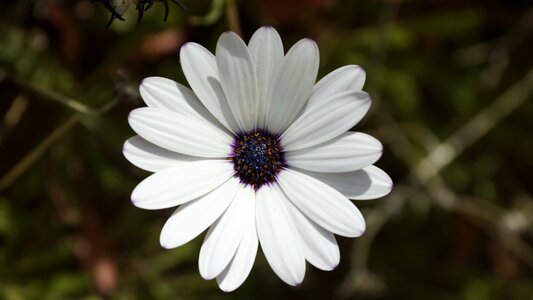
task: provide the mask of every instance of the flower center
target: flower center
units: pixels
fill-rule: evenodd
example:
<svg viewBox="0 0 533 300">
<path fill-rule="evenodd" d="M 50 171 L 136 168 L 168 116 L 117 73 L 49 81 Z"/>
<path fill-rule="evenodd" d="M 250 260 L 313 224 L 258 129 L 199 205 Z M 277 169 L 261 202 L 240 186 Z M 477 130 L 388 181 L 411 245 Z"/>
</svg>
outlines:
<svg viewBox="0 0 533 300">
<path fill-rule="evenodd" d="M 233 149 L 233 157 L 230 158 L 233 161 L 236 174 L 243 183 L 251 185 L 257 190 L 263 185 L 275 181 L 276 174 L 278 174 L 285 165 L 284 154 L 279 144 L 278 139 L 267 132 L 259 130 L 238 134 L 234 142 Z"/>
</svg>

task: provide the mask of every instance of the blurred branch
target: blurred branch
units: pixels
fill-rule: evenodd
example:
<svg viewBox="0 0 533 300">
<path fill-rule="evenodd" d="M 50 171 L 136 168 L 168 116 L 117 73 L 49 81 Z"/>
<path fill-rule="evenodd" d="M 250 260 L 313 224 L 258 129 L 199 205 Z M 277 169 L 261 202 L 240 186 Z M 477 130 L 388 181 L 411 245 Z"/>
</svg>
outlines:
<svg viewBox="0 0 533 300">
<path fill-rule="evenodd" d="M 22 117 L 26 111 L 29 105 L 28 98 L 23 94 L 19 94 L 14 100 L 8 109 L 4 117 L 3 123 L 0 129 L 0 145 L 6 137 L 9 132 L 18 125 Z"/>
<path fill-rule="evenodd" d="M 220 19 L 221 15 L 222 16 L 225 0 L 213 0 L 212 4 L 210 9 L 206 15 L 201 17 L 197 16 L 193 16 L 189 18 L 189 23 L 193 25 L 195 25 L 208 26 L 213 24 Z"/>
<path fill-rule="evenodd" d="M 240 24 L 238 10 L 234 0 L 226 0 L 226 15 L 228 26 L 230 30 L 236 33 L 240 36 L 242 37 L 242 30 Z"/>
<path fill-rule="evenodd" d="M 225 12 L 227 20 L 227 25 L 229 30 L 233 31 L 242 37 L 242 30 L 240 24 L 238 10 L 236 5 L 235 0 L 213 0 L 212 4 L 210 9 L 206 15 L 201 17 L 195 16 L 189 18 L 189 23 L 195 25 L 208 26 L 213 24 L 219 20 Z"/>
<path fill-rule="evenodd" d="M 373 210 L 368 217 L 370 234 L 365 234 L 354 250 L 354 268 L 365 269 L 368 250 L 376 234 L 391 216 L 395 215 L 403 209 L 405 203 L 410 199 L 416 198 L 420 192 L 420 188 L 424 188 L 437 202 L 442 208 L 454 211 L 473 214 L 488 222 L 492 222 L 500 220 L 503 213 L 495 208 L 487 208 L 487 203 L 480 201 L 470 202 L 468 211 L 452 192 L 446 187 L 443 179 L 437 174 L 454 160 L 467 148 L 473 144 L 492 129 L 504 118 L 526 101 L 533 92 L 533 68 L 519 81 L 514 84 L 488 107 L 479 113 L 442 143 L 434 147 L 425 158 L 421 159 L 406 180 L 405 186 L 412 186 L 403 190 L 397 185 L 394 193 L 389 196 L 389 201 L 382 204 L 380 208 Z M 414 148 L 405 134 L 391 116 L 382 110 L 382 115 L 394 125 L 389 127 L 388 135 L 392 142 L 392 149 L 408 163 L 413 161 L 412 153 Z M 508 249 L 533 267 L 533 249 L 525 247 L 522 240 L 514 234 L 510 234 L 512 243 L 508 244 Z M 491 218 L 482 218 L 491 211 Z M 520 248 L 515 248 L 516 244 Z"/>
<path fill-rule="evenodd" d="M 498 223 L 503 218 L 503 211 L 482 201 L 458 201 L 456 195 L 446 187 L 444 180 L 438 175 L 442 169 L 453 161 L 466 149 L 495 127 L 501 120 L 524 103 L 533 92 L 533 68 L 525 75 L 523 79 L 514 84 L 488 107 L 479 113 L 442 143 L 433 148 L 426 157 L 419 162 L 404 184 L 396 187 L 395 192 L 390 195 L 388 201 L 372 211 L 367 217 L 368 229 L 365 235 L 359 239 L 353 251 L 353 269 L 350 275 L 346 278 L 342 288 L 345 294 L 352 290 L 358 272 L 368 272 L 367 267 L 368 257 L 373 241 L 381 229 L 387 222 L 389 218 L 401 212 L 407 201 L 418 197 L 419 193 L 426 191 L 433 197 L 442 208 L 473 216 L 480 219 L 492 227 L 496 226 L 500 234 L 497 236 L 506 242 L 505 247 L 533 268 L 533 248 L 526 243 L 513 232 L 507 229 L 502 223 Z M 392 149 L 408 163 L 413 161 L 411 154 L 414 148 L 405 134 L 391 116 L 383 111 L 383 116 L 391 122 L 393 126 L 388 126 L 388 135 L 394 140 Z M 492 235 L 495 230 L 488 230 Z"/>
<path fill-rule="evenodd" d="M 381 87 L 388 54 L 388 37 L 390 33 L 390 29 L 395 20 L 399 10 L 397 3 L 389 2 L 383 2 L 378 22 L 378 36 L 373 48 L 372 63 L 373 67 L 372 74 L 374 74 L 373 79 L 370 83 L 369 89 L 372 90 L 373 99 L 380 99 L 381 93 Z"/>
<path fill-rule="evenodd" d="M 356 292 L 366 294 L 377 294 L 383 292 L 386 283 L 378 281 L 377 277 L 371 275 L 367 264 L 370 251 L 374 240 L 380 230 L 387 221 L 389 215 L 381 213 L 380 209 L 386 209 L 395 203 L 403 206 L 403 200 L 395 202 L 388 201 L 387 205 L 383 205 L 378 209 L 374 209 L 366 218 L 367 226 L 367 230 L 363 236 L 358 239 L 351 253 L 352 266 L 350 271 L 341 284 L 338 291 L 339 296 L 343 298 L 348 298 Z M 378 23 L 378 37 L 374 47 L 372 60 L 374 79 L 369 85 L 373 96 L 373 100 L 379 105 L 381 94 L 381 88 L 384 70 L 386 65 L 388 50 L 387 38 L 391 27 L 398 13 L 398 3 L 388 2 L 383 2 L 380 12 Z M 399 132 L 395 135 L 400 143 L 405 144 L 406 148 L 412 148 L 407 138 L 388 114 L 384 113 L 380 116 L 390 119 L 388 124 L 393 124 L 394 130 Z M 389 201 L 392 195 L 397 194 L 397 187 L 396 191 L 389 196 Z M 406 157 L 411 157 L 406 151 Z"/>
<path fill-rule="evenodd" d="M 15 79 L 14 80 L 20 87 L 24 89 L 30 93 L 45 99 L 53 101 L 61 104 L 77 112 L 82 114 L 93 115 L 100 115 L 105 113 L 117 105 L 120 100 L 120 97 L 114 97 L 113 100 L 98 108 L 93 108 L 86 105 L 78 101 L 57 92 L 48 89 L 44 87 L 38 86 Z"/>
<path fill-rule="evenodd" d="M 533 268 L 533 247 L 528 244 L 520 237 L 515 229 L 510 227 L 505 221 L 506 210 L 499 207 L 489 202 L 480 200 L 470 196 L 458 196 L 449 188 L 441 177 L 437 176 L 432 179 L 423 185 L 425 189 L 436 201 L 441 208 L 464 215 L 469 216 L 482 222 L 478 225 L 491 235 L 504 242 L 503 246 L 507 248 L 514 255 Z M 416 192 L 412 197 L 417 197 Z"/>
<path fill-rule="evenodd" d="M 55 129 L 35 148 L 31 151 L 20 161 L 5 175 L 0 180 L 0 191 L 6 189 L 15 181 L 44 154 L 49 147 L 72 128 L 79 120 L 79 117 L 74 113 L 69 119 Z M 43 87 L 38 86 L 15 79 L 14 81 L 22 88 L 28 92 L 47 99 L 61 104 L 73 110 L 78 113 L 89 115 L 102 115 L 117 105 L 120 101 L 120 97 L 114 97 L 113 100 L 98 108 L 92 108 L 80 102 L 56 92 Z"/>
<path fill-rule="evenodd" d="M 31 151 L 23 158 L 5 175 L 0 179 L 0 191 L 4 190 L 7 188 L 15 181 L 45 153 L 52 144 L 53 144 L 73 127 L 79 120 L 77 115 L 73 114 L 63 123 L 55 129 L 36 147 Z"/>
<path fill-rule="evenodd" d="M 486 43 L 477 44 L 458 51 L 454 54 L 457 60 L 464 65 L 473 65 L 487 63 L 481 73 L 480 80 L 482 86 L 492 88 L 496 87 L 509 64 L 511 52 L 521 44 L 528 40 L 533 31 L 533 9 L 529 9 L 523 18 L 516 23 L 506 34 L 493 41 Z"/>
<path fill-rule="evenodd" d="M 504 211 L 497 207 L 488 205 L 486 202 L 480 201 L 473 198 L 466 198 L 458 202 L 453 208 L 457 212 L 477 218 L 482 220 L 487 232 L 495 236 L 504 242 L 504 246 L 524 262 L 533 268 L 533 247 L 528 244 L 502 222 Z"/>
<path fill-rule="evenodd" d="M 467 148 L 478 140 L 498 124 L 504 118 L 520 106 L 530 97 L 533 92 L 533 69 L 531 69 L 522 80 L 518 81 L 499 97 L 488 107 L 475 116 L 461 128 L 449 137 L 445 142 L 438 145 L 423 159 L 418 164 L 413 171 L 414 174 L 420 181 L 423 184 L 433 177 L 449 164 Z"/>
<path fill-rule="evenodd" d="M 404 184 L 395 187 L 395 192 L 388 196 L 388 201 L 381 204 L 378 208 L 374 209 L 366 216 L 367 222 L 367 231 L 364 236 L 358 239 L 352 252 L 352 269 L 341 284 L 339 292 L 341 296 L 348 297 L 356 291 L 361 292 L 361 281 L 366 281 L 364 293 L 377 292 L 383 288 L 383 284 L 368 271 L 368 258 L 374 239 L 391 217 L 401 212 L 408 200 L 417 198 L 420 193 L 429 193 L 442 208 L 477 217 L 484 221 L 485 226 L 495 227 L 499 230 L 488 230 L 492 235 L 496 232 L 500 233 L 498 237 L 504 240 L 507 249 L 533 268 L 533 248 L 525 242 L 514 232 L 504 227 L 500 221 L 503 216 L 503 212 L 490 207 L 484 201 L 457 201 L 456 195 L 446 187 L 445 182 L 438 174 L 467 148 L 476 142 L 493 128 L 503 119 L 525 102 L 533 92 L 533 68 L 519 81 L 514 84 L 489 106 L 474 117 L 442 143 L 432 147 L 426 156 L 420 160 L 416 160 L 415 154 L 416 150 L 405 133 L 390 114 L 385 110 L 380 110 L 380 117 L 390 125 L 386 135 L 391 143 L 391 149 L 408 164 L 415 166 Z M 379 72 L 385 64 L 386 54 L 386 45 L 381 45 L 382 41 L 375 49 L 375 67 L 379 77 Z M 394 9 L 390 7 L 383 7 L 380 25 L 383 38 L 386 34 L 388 25 L 394 16 Z M 374 84 L 376 97 L 379 98 L 379 90 L 380 84 L 379 79 Z"/>
</svg>

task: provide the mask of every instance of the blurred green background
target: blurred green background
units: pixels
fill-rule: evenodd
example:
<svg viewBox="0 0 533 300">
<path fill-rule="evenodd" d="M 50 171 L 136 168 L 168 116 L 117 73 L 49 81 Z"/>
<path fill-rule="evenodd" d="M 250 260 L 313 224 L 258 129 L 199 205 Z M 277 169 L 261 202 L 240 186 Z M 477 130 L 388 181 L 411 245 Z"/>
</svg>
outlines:
<svg viewBox="0 0 533 300">
<path fill-rule="evenodd" d="M 255 0 L 183 0 L 187 11 L 171 3 L 168 21 L 163 23 L 164 5 L 156 2 L 137 26 L 137 13 L 133 6 L 124 12 L 125 21 L 116 20 L 107 30 L 105 26 L 111 14 L 101 2 L 45 0 L 0 1 L 0 299 L 462 299 L 533 299 L 533 133 L 533 3 L 527 0 L 473 1 L 447 0 Z M 369 115 L 354 129 L 377 136 L 385 145 L 384 157 L 376 164 L 392 176 L 396 186 L 389 196 L 373 201 L 357 202 L 368 223 L 366 236 L 355 240 L 339 238 L 342 258 L 337 270 L 325 273 L 309 266 L 304 283 L 298 287 L 285 286 L 273 273 L 260 252 L 249 279 L 237 291 L 227 295 L 219 290 L 214 281 L 203 281 L 197 270 L 197 258 L 203 236 L 173 251 L 159 247 L 159 231 L 172 210 L 146 212 L 131 205 L 129 197 L 133 187 L 149 174 L 130 165 L 121 154 L 122 143 L 133 134 L 126 121 L 129 111 L 143 105 L 136 90 L 143 77 L 158 75 L 186 83 L 177 58 L 180 46 L 187 41 L 195 41 L 214 51 L 217 36 L 228 29 L 239 30 L 246 41 L 259 26 L 270 24 L 280 31 L 286 50 L 301 37 L 315 38 L 320 48 L 320 77 L 345 64 L 359 64 L 368 72 L 365 90 L 370 92 L 374 101 Z"/>
</svg>

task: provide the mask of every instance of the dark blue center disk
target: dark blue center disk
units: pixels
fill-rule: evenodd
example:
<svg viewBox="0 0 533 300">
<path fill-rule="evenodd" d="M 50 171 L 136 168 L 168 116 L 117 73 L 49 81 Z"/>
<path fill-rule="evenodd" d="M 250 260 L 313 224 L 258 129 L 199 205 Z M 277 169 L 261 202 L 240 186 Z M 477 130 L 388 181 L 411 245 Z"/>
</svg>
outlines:
<svg viewBox="0 0 533 300">
<path fill-rule="evenodd" d="M 233 147 L 233 157 L 231 157 L 234 164 L 234 169 L 241 182 L 251 185 L 257 190 L 264 184 L 274 182 L 277 175 L 285 165 L 284 154 L 280 146 L 277 138 L 264 131 L 257 130 L 239 135 L 235 140 Z"/>
</svg>

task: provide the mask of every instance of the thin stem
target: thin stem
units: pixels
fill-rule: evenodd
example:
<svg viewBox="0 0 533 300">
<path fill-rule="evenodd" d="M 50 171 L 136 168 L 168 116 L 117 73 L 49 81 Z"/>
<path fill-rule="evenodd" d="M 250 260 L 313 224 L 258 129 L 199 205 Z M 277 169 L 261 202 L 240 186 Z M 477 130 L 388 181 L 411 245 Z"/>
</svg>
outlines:
<svg viewBox="0 0 533 300">
<path fill-rule="evenodd" d="M 225 1 L 226 0 L 213 0 L 211 6 L 211 7 L 206 15 L 199 17 L 201 16 L 191 16 L 189 19 L 189 23 L 193 25 L 195 25 L 208 26 L 213 24 L 218 21 L 221 17 L 223 12 Z"/>
<path fill-rule="evenodd" d="M 367 217 L 369 230 L 366 235 L 359 240 L 352 251 L 352 271 L 344 280 L 342 286 L 342 292 L 347 295 L 352 293 L 356 289 L 355 285 L 356 275 L 367 271 L 368 254 L 376 236 L 389 219 L 403 210 L 409 199 L 415 199 L 424 193 L 429 193 L 442 208 L 466 215 L 474 216 L 483 221 L 483 225 L 497 227 L 499 232 L 498 237 L 504 240 L 504 246 L 512 253 L 529 265 L 533 267 L 533 248 L 513 232 L 495 223 L 501 220 L 502 212 L 492 213 L 490 218 L 485 217 L 490 213 L 490 208 L 484 201 L 468 201 L 468 208 L 462 201 L 458 201 L 457 196 L 447 188 L 445 182 L 439 175 L 443 168 L 450 164 L 467 148 L 476 142 L 491 130 L 507 116 L 527 101 L 533 92 L 533 70 L 530 70 L 522 79 L 514 84 L 498 97 L 494 101 L 490 106 L 480 112 L 442 143 L 433 147 L 423 159 L 416 163 L 412 154 L 415 149 L 411 144 L 408 138 L 389 114 L 385 111 L 381 111 L 381 117 L 387 120 L 391 125 L 389 134 L 393 142 L 395 152 L 407 162 L 416 166 L 404 184 L 396 185 L 395 192 L 388 197 L 389 201 L 383 203 L 380 207 L 373 210 Z M 379 84 L 376 84 L 376 91 L 379 91 Z M 487 232 L 493 233 L 494 229 Z M 406 190 L 401 190 L 403 186 Z"/>
<path fill-rule="evenodd" d="M 52 144 L 70 130 L 79 120 L 77 114 L 73 114 L 70 118 L 54 130 L 35 148 L 31 151 L 20 161 L 5 175 L 0 180 L 0 190 L 4 190 L 10 186 L 15 181 L 41 157 Z M 41 97 L 61 104 L 81 114 L 97 116 L 104 114 L 115 106 L 120 102 L 120 97 L 116 97 L 109 102 L 98 108 L 92 108 L 80 102 L 52 90 L 21 81 L 14 78 L 13 80 L 21 87 L 30 93 L 34 94 Z"/>
<path fill-rule="evenodd" d="M 116 105 L 117 105 L 120 99 L 116 97 L 111 101 L 107 103 L 101 107 L 96 108 L 90 107 L 76 100 L 54 91 L 49 89 L 20 81 L 15 79 L 14 81 L 21 87 L 30 92 L 36 95 L 41 97 L 61 104 L 79 113 L 89 115 L 100 115 L 108 111 Z"/>
<path fill-rule="evenodd" d="M 48 149 L 52 145 L 60 138 L 64 135 L 78 123 L 79 119 L 77 115 L 74 114 L 58 127 L 51 132 L 40 144 L 31 151 L 21 160 L 4 176 L 0 180 L 0 191 L 6 189 L 14 182 L 40 158 Z"/>
<path fill-rule="evenodd" d="M 364 242 L 357 243 L 354 249 L 354 263 L 353 267 L 357 270 L 365 270 L 368 251 L 376 235 L 389 218 L 401 211 L 409 199 L 415 199 L 422 193 L 427 192 L 436 199 L 438 204 L 443 208 L 465 214 L 475 215 L 485 222 L 494 222 L 499 217 L 486 218 L 482 217 L 488 212 L 488 208 L 480 202 L 469 202 L 470 208 L 474 206 L 475 210 L 465 210 L 464 204 L 450 191 L 446 187 L 444 181 L 439 175 L 440 171 L 452 162 L 467 148 L 476 142 L 493 128 L 504 118 L 526 101 L 533 92 L 533 70 L 531 70 L 519 81 L 513 85 L 493 102 L 489 107 L 479 113 L 442 143 L 433 148 L 426 157 L 421 160 L 406 181 L 405 185 L 411 187 L 402 193 L 398 192 L 401 185 L 397 185 L 396 190 L 397 197 L 389 197 L 390 201 L 388 201 L 374 211 L 369 219 L 373 221 L 371 234 L 364 238 Z M 507 248 L 525 262 L 531 265 L 533 261 L 533 251 L 524 245 L 528 245 L 514 234 L 508 232 Z M 410 153 L 414 149 L 396 124 L 390 128 L 399 131 L 393 134 L 395 138 L 403 137 L 402 146 L 406 147 Z M 406 161 L 410 161 L 409 157 L 405 156 Z"/>
<path fill-rule="evenodd" d="M 423 183 L 427 182 L 448 165 L 468 147 L 478 140 L 493 128 L 503 119 L 525 102 L 533 92 L 533 68 L 525 75 L 523 79 L 517 82 L 513 85 L 484 110 L 479 113 L 442 143 L 437 146 L 423 159 L 418 164 L 413 171 L 414 175 Z"/>
<path fill-rule="evenodd" d="M 238 10 L 236 5 L 235 0 L 226 0 L 226 14 L 228 26 L 229 28 L 240 36 L 242 36 L 242 30 L 240 24 Z"/>
</svg>

